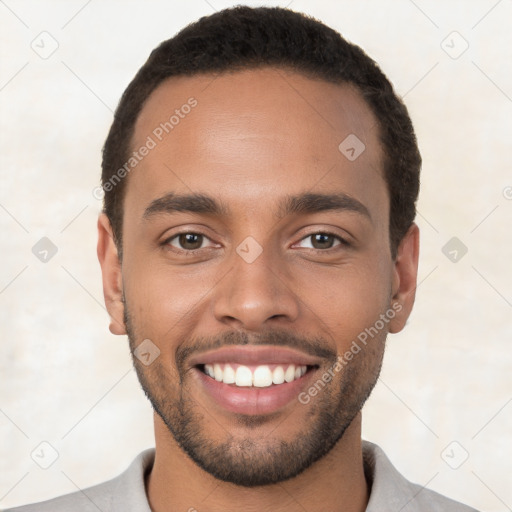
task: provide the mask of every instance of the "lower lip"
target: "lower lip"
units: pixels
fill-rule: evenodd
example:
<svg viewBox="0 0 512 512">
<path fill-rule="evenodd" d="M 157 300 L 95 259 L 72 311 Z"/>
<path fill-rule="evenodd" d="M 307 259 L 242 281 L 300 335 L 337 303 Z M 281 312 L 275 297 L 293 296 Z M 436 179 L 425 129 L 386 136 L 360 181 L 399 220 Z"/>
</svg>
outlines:
<svg viewBox="0 0 512 512">
<path fill-rule="evenodd" d="M 220 406 L 224 409 L 236 413 L 250 415 L 260 415 L 273 413 L 293 401 L 296 400 L 301 391 L 305 388 L 315 372 L 314 368 L 310 369 L 301 377 L 289 383 L 285 383 L 278 385 L 273 385 L 264 388 L 252 387 L 238 387 L 234 385 L 225 384 L 210 377 L 197 368 L 194 368 L 194 372 L 209 396 Z"/>
</svg>

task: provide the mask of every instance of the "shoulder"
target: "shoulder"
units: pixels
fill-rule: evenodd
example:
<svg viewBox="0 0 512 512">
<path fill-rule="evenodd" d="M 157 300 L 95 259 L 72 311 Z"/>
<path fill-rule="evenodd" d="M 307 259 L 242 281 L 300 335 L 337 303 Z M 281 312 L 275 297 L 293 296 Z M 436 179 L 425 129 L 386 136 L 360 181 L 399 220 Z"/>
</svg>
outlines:
<svg viewBox="0 0 512 512">
<path fill-rule="evenodd" d="M 366 512 L 379 512 L 384 509 L 392 511 L 411 512 L 430 512 L 434 511 L 445 512 L 479 512 L 475 509 L 407 480 L 393 465 L 382 449 L 377 445 L 363 440 L 363 456 L 366 476 L 372 483 L 370 498 Z"/>
<path fill-rule="evenodd" d="M 27 505 L 6 510 L 5 512 L 67 512 L 72 510 L 79 512 L 98 512 L 98 510 L 110 510 L 110 498 L 115 491 L 117 478 L 98 485 L 79 491 L 42 502 Z"/>
<path fill-rule="evenodd" d="M 131 506 L 136 506 L 135 510 L 150 511 L 145 492 L 144 475 L 151 468 L 154 458 L 155 449 L 149 449 L 140 453 L 123 473 L 116 477 L 100 484 L 46 501 L 9 509 L 3 512 L 96 512 L 100 511 L 105 512 L 121 510 L 127 511 L 131 510 Z"/>
<path fill-rule="evenodd" d="M 425 488 L 416 484 L 411 483 L 410 485 L 414 495 L 414 499 L 416 502 L 414 506 L 404 507 L 403 512 L 427 511 L 438 510 L 436 511 L 457 512 L 479 512 L 475 509 L 458 501 L 453 500 L 434 491 Z"/>
</svg>

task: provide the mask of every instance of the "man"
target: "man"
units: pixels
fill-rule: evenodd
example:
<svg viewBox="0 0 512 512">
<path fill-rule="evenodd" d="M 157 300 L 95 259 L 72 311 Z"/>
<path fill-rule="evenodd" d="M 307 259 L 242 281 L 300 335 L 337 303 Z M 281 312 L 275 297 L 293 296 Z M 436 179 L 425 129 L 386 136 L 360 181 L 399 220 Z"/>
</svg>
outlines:
<svg viewBox="0 0 512 512">
<path fill-rule="evenodd" d="M 105 209 L 98 221 L 98 251 L 111 333 L 127 334 L 139 380 L 154 409 L 156 449 L 142 452 L 124 474 L 106 483 L 50 501 L 16 509 L 22 511 L 311 511 L 468 511 L 472 509 L 405 480 L 378 446 L 361 439 L 361 410 L 379 376 L 387 334 L 402 330 L 414 304 L 420 235 L 414 221 L 421 160 L 409 114 L 376 64 L 361 50 L 321 23 L 286 9 L 236 7 L 199 20 L 156 48 L 123 94 L 104 148 L 102 181 Z"/>
</svg>

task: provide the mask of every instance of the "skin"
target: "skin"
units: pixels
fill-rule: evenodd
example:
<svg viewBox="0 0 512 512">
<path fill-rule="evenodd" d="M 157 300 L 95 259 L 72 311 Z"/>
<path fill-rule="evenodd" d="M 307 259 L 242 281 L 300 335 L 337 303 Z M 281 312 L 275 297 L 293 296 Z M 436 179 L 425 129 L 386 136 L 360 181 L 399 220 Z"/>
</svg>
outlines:
<svg viewBox="0 0 512 512">
<path fill-rule="evenodd" d="M 245 455 L 256 463 L 264 453 L 273 453 L 281 440 L 296 445 L 319 425 L 322 412 L 332 413 L 331 430 L 339 435 L 322 457 L 301 470 L 298 475 L 273 484 L 250 487 L 222 481 L 196 463 L 179 445 L 165 421 L 155 412 L 156 459 L 146 484 L 149 503 L 156 512 L 196 509 L 212 511 L 365 511 L 370 491 L 363 472 L 360 407 L 378 377 L 387 334 L 402 330 L 413 306 L 417 273 L 419 236 L 417 226 L 413 224 L 399 246 L 396 258 L 392 259 L 389 241 L 389 197 L 382 169 L 383 156 L 376 119 L 356 89 L 348 85 L 334 85 L 280 69 L 267 68 L 213 76 L 205 75 L 167 80 L 151 94 L 137 121 L 131 147 L 139 148 L 155 128 L 193 95 L 199 104 L 130 173 L 124 202 L 123 259 L 120 263 L 108 219 L 102 213 L 98 221 L 98 255 L 102 269 L 105 301 L 111 318 L 110 332 L 121 335 L 129 334 L 132 348 L 148 338 L 159 347 L 160 355 L 148 368 L 136 363 L 138 374 L 158 400 L 169 405 L 169 416 L 183 397 L 190 417 L 195 417 L 196 434 L 213 446 L 229 443 L 227 453 L 233 456 L 247 439 L 253 442 Z M 395 303 L 401 309 L 332 382 L 306 405 L 294 400 L 277 412 L 254 421 L 218 407 L 202 390 L 185 358 L 179 365 L 175 355 L 188 347 L 205 347 L 233 332 L 257 344 L 265 343 L 265 333 L 283 333 L 283 343 L 315 341 L 326 353 L 341 356 L 364 329 L 373 325 Z M 327 211 L 276 216 L 276 205 L 285 196 L 305 193 L 343 193 L 365 205 L 369 216 L 353 211 Z M 205 193 L 223 202 L 230 210 L 223 216 L 183 212 L 142 217 L 150 202 L 169 193 Z M 178 232 L 204 233 L 203 245 L 195 255 L 187 255 L 178 238 L 163 243 Z M 353 163 L 338 150 L 338 144 L 353 132 L 367 147 Z M 250 235 L 264 249 L 254 262 L 248 264 L 235 250 Z M 315 252 L 313 233 L 331 232 L 351 243 L 348 247 L 331 237 Z M 333 358 L 323 357 L 318 374 L 332 366 Z"/>
</svg>

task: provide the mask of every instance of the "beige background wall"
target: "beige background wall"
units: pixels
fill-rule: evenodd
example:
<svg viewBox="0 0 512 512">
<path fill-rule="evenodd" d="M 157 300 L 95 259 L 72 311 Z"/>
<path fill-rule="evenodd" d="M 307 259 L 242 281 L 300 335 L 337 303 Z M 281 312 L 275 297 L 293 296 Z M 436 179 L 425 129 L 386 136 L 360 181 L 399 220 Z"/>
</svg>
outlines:
<svg viewBox="0 0 512 512">
<path fill-rule="evenodd" d="M 122 91 L 156 44 L 170 37 L 186 23 L 233 3 L 226 0 L 154 1 L 0 1 L 0 508 L 35 501 L 82 488 L 119 474 L 140 450 L 153 445 L 151 408 L 140 390 L 132 369 L 126 340 L 108 333 L 108 317 L 103 306 L 100 271 L 95 255 L 95 221 L 101 205 L 91 192 L 99 184 L 100 150 Z M 488 512 L 512 510 L 512 489 L 510 485 L 512 446 L 512 18 L 511 0 L 427 1 L 424 0 L 269 2 L 309 13 L 328 23 L 374 56 L 405 98 L 415 125 L 424 159 L 418 222 L 422 232 L 420 282 L 415 310 L 405 331 L 389 338 L 382 377 L 364 411 L 363 437 L 382 445 L 393 462 L 410 479 Z M 59 251 L 44 264 L 31 251 L 42 237 L 49 238 Z M 453 262 L 443 253 L 443 246 L 456 236 L 468 249 Z M 60 455 L 46 471 L 30 457 L 44 452 L 41 464 L 51 463 L 52 449 L 39 443 L 47 441 Z"/>
</svg>

